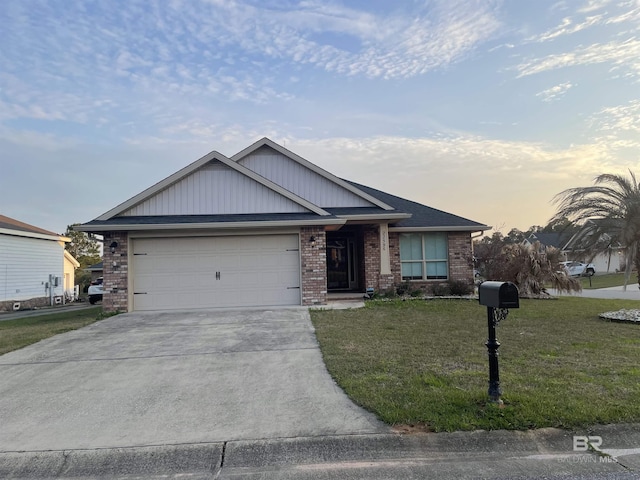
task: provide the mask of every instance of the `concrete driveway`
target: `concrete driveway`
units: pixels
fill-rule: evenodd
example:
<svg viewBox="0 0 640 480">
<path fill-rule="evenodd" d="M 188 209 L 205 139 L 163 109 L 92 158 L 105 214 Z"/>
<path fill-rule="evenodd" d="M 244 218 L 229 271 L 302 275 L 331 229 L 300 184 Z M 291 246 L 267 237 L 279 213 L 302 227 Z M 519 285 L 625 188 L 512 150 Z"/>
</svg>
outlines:
<svg viewBox="0 0 640 480">
<path fill-rule="evenodd" d="M 262 311 L 197 311 L 182 313 L 124 314 L 106 319 L 79 330 L 63 334 L 0 357 L 0 451 L 66 450 L 140 446 L 388 432 L 387 428 L 368 413 L 353 404 L 331 379 L 324 366 L 307 309 L 296 308 Z"/>
</svg>

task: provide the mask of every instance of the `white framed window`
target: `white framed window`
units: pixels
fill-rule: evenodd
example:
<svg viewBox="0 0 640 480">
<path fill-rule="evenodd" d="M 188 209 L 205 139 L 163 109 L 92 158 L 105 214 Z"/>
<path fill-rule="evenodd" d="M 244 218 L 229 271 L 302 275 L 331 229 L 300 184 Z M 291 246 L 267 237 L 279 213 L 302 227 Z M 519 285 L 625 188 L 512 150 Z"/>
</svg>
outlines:
<svg viewBox="0 0 640 480">
<path fill-rule="evenodd" d="M 401 274 L 403 280 L 444 280 L 448 279 L 448 235 L 444 232 L 436 232 L 432 233 L 404 233 L 400 234 L 400 246 Z"/>
</svg>

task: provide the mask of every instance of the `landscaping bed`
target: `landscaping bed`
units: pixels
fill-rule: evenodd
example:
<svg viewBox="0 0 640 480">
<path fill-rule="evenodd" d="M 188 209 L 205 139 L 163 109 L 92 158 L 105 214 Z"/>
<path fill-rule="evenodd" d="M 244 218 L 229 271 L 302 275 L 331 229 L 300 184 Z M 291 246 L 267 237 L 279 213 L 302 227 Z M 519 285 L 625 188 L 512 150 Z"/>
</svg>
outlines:
<svg viewBox="0 0 640 480">
<path fill-rule="evenodd" d="M 522 429 L 548 427 L 570 428 L 596 424 L 640 421 L 640 332 L 637 325 L 604 322 L 599 318 L 600 312 L 638 308 L 638 302 L 632 301 L 563 297 L 555 301 L 521 300 L 521 308 L 512 310 L 496 331 L 500 346 L 500 372 L 504 409 L 487 400 L 488 377 L 486 308 L 467 300 L 420 300 L 369 302 L 363 309 L 311 311 L 312 318 L 328 370 L 337 382 L 353 400 L 389 424 L 421 426 L 420 430 L 443 431 L 482 429 Z"/>
</svg>

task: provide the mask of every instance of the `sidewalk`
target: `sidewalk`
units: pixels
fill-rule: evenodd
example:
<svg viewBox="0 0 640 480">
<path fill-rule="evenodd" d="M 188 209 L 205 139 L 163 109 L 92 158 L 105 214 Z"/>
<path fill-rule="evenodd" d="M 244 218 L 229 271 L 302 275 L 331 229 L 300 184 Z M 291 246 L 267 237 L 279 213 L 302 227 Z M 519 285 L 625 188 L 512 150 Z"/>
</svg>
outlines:
<svg viewBox="0 0 640 480">
<path fill-rule="evenodd" d="M 588 298 L 613 299 L 640 300 L 640 290 L 637 283 L 632 283 L 627 286 L 626 292 L 621 286 L 598 289 L 584 289 L 580 292 L 574 293 L 559 293 L 554 289 L 549 289 L 549 293 L 554 296 L 574 296 Z"/>
<path fill-rule="evenodd" d="M 571 432 L 551 428 L 524 432 L 488 431 L 418 434 L 414 435 L 382 434 L 312 437 L 195 444 L 144 446 L 132 448 L 0 453 L 0 478 L 75 478 L 116 477 L 139 478 L 264 479 L 380 479 L 405 478 L 409 479 L 528 478 L 638 478 L 640 474 L 640 425 L 626 424 L 593 427 L 587 431 Z M 596 444 L 600 436 L 602 453 L 590 451 L 574 451 L 574 435 L 590 436 Z M 585 448 L 583 439 L 578 438 L 578 449 Z"/>
</svg>

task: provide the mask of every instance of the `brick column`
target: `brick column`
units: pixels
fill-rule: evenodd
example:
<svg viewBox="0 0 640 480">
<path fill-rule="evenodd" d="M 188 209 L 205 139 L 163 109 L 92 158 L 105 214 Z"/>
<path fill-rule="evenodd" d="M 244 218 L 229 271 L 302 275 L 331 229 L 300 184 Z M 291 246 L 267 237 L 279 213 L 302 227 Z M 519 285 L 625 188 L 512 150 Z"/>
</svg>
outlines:
<svg viewBox="0 0 640 480">
<path fill-rule="evenodd" d="M 448 236 L 449 262 L 449 279 L 456 280 L 472 283 L 473 279 L 472 251 L 471 236 L 470 232 L 449 232 Z"/>
<path fill-rule="evenodd" d="M 301 295 L 303 305 L 309 305 L 326 304 L 327 296 L 326 242 L 326 234 L 323 227 L 301 227 L 300 232 L 301 278 L 302 276 Z M 312 235 L 315 239 L 315 246 L 309 240 Z"/>
<path fill-rule="evenodd" d="M 104 234 L 103 253 L 103 262 L 104 292 L 102 304 L 105 312 L 128 312 L 128 232 L 110 232 Z M 119 243 L 112 255 L 110 246 L 113 241 Z"/>
</svg>

